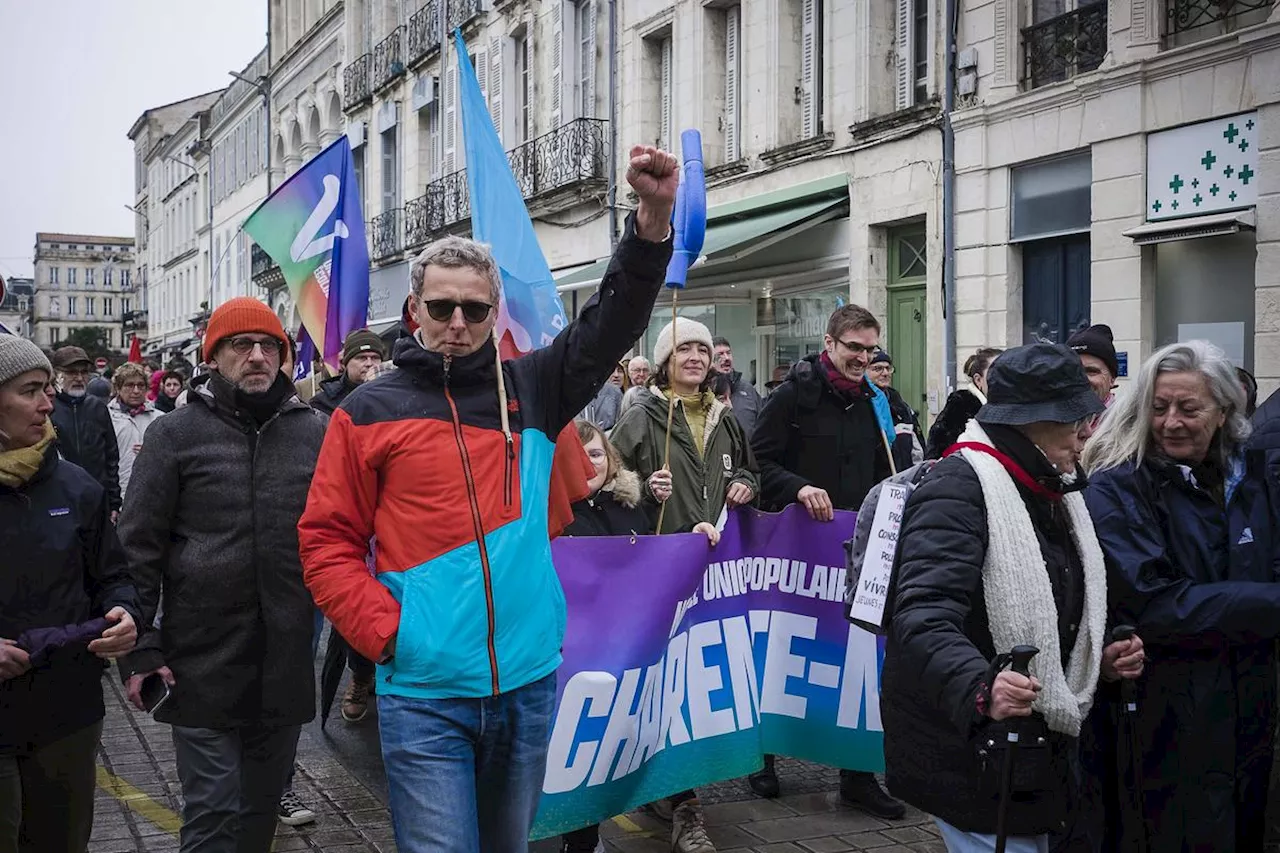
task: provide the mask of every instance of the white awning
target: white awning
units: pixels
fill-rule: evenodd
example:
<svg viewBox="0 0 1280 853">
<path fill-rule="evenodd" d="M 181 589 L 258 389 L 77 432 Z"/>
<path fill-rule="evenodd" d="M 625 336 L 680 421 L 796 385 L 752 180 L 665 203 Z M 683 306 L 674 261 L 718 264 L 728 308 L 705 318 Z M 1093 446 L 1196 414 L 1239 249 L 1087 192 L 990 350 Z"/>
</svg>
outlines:
<svg viewBox="0 0 1280 853">
<path fill-rule="evenodd" d="M 1151 223 L 1122 232 L 1123 236 L 1131 238 L 1138 246 L 1208 237 L 1229 235 L 1245 230 L 1255 230 L 1256 218 L 1254 209 L 1212 214 Z"/>
</svg>

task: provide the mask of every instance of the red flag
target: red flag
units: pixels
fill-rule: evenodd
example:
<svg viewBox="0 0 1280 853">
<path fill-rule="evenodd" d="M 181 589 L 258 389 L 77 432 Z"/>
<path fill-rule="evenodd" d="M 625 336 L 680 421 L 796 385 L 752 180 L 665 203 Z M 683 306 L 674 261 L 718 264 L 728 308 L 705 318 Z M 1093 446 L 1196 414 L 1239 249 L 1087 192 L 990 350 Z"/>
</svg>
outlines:
<svg viewBox="0 0 1280 853">
<path fill-rule="evenodd" d="M 139 337 L 133 336 L 131 343 L 128 361 L 132 363 L 142 363 L 142 357 Z"/>
</svg>

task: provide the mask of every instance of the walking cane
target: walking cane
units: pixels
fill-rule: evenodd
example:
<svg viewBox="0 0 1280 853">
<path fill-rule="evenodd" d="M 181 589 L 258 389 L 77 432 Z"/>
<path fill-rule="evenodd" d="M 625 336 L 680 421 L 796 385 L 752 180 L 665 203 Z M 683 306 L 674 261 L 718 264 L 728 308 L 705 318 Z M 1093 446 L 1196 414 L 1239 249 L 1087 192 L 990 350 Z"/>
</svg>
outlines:
<svg viewBox="0 0 1280 853">
<path fill-rule="evenodd" d="M 1128 742 L 1131 778 L 1130 786 L 1131 805 L 1133 810 L 1132 824 L 1135 828 L 1134 835 L 1138 853 L 1148 853 L 1149 847 L 1145 823 L 1141 785 L 1141 756 L 1137 728 L 1137 684 L 1131 679 L 1122 679 L 1120 683 L 1121 703 L 1121 725 L 1125 730 L 1125 735 Z M 1131 639 L 1135 633 L 1135 627 L 1128 625 L 1117 625 L 1111 631 L 1110 642 L 1114 643 Z M 1130 835 L 1126 828 L 1121 837 Z"/>
<path fill-rule="evenodd" d="M 1009 800 L 1011 799 L 1014 761 L 1019 740 L 1019 725 L 1011 722 L 1007 735 L 1007 748 L 1001 774 L 997 820 L 997 832 L 995 846 L 995 853 L 1005 853 L 1008 830 L 1007 824 Z M 1024 676 L 1029 676 L 1029 666 L 1033 657 L 1039 653 L 1039 649 L 1029 645 L 1017 645 L 1011 651 L 1011 670 Z"/>
</svg>

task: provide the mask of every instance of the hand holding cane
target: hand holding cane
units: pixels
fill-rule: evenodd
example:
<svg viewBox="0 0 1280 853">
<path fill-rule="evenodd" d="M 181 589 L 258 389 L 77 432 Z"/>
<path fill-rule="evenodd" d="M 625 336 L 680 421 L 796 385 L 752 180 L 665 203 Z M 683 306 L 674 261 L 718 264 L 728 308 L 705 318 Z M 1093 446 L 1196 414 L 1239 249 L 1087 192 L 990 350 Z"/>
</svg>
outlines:
<svg viewBox="0 0 1280 853">
<path fill-rule="evenodd" d="M 1008 831 L 1008 809 L 1012 791 L 1013 769 L 1019 738 L 1019 724 L 1011 717 L 1008 726 L 1007 741 L 1004 762 L 1001 772 L 995 848 L 995 853 L 1005 853 Z M 1029 666 L 1032 658 L 1040 652 L 1036 647 L 1028 645 L 1017 645 L 1011 651 L 1011 669 L 1018 674 L 1029 677 Z"/>
</svg>

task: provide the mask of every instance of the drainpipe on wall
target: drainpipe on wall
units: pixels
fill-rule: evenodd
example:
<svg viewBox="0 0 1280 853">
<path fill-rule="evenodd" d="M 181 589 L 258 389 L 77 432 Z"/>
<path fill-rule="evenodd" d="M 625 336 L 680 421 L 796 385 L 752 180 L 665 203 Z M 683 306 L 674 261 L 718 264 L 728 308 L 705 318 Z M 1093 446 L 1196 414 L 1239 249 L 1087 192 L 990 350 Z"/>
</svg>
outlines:
<svg viewBox="0 0 1280 853">
<path fill-rule="evenodd" d="M 942 144 L 943 294 L 944 325 L 943 330 L 944 364 L 944 389 L 938 404 L 940 409 L 956 385 L 956 332 L 955 309 L 956 304 L 955 247 L 955 137 L 950 115 L 954 109 L 957 0 L 946 0 L 945 8 L 946 22 L 943 105 L 941 126 Z"/>
<path fill-rule="evenodd" d="M 617 178 L 618 164 L 618 129 L 617 68 L 617 0 L 608 0 L 609 54 L 609 132 L 610 146 L 607 203 L 609 208 L 611 252 L 617 248 L 618 238 Z"/>
</svg>

